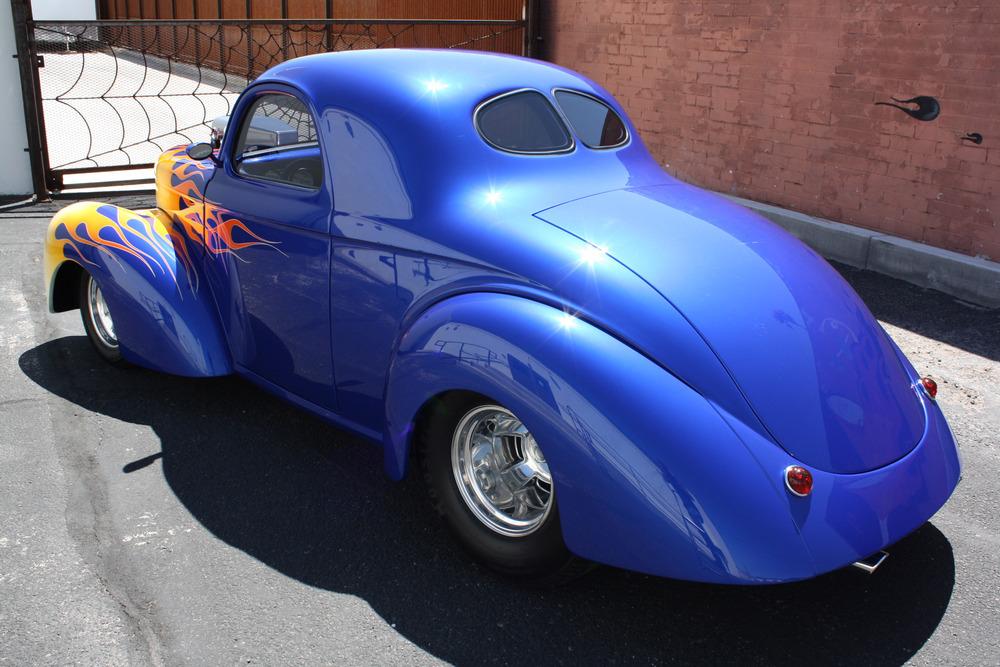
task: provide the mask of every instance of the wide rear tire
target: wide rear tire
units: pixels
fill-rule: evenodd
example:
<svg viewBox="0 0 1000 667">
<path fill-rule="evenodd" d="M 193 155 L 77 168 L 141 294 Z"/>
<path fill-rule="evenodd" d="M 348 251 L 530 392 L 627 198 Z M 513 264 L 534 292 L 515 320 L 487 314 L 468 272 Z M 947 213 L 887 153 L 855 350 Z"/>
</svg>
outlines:
<svg viewBox="0 0 1000 667">
<path fill-rule="evenodd" d="M 541 447 L 513 413 L 485 396 L 462 393 L 449 395 L 430 406 L 418 428 L 419 456 L 432 502 L 462 546 L 476 559 L 499 573 L 540 585 L 559 585 L 586 574 L 594 565 L 571 554 L 563 542 L 556 496 Z M 509 493 L 516 486 L 517 493 Z"/>
</svg>

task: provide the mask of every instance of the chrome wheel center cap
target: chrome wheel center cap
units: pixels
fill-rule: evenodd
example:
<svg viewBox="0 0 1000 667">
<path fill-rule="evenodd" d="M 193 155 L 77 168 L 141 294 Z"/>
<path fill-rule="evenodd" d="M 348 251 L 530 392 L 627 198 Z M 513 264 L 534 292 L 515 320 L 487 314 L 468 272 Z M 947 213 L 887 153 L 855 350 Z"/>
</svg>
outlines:
<svg viewBox="0 0 1000 667">
<path fill-rule="evenodd" d="M 553 491 L 550 471 L 541 449 L 522 423 L 509 411 L 499 406 L 479 406 L 465 415 L 456 429 L 452 444 L 453 473 L 461 496 L 472 513 L 485 525 L 495 532 L 508 536 L 528 535 L 540 526 L 551 508 Z"/>
</svg>

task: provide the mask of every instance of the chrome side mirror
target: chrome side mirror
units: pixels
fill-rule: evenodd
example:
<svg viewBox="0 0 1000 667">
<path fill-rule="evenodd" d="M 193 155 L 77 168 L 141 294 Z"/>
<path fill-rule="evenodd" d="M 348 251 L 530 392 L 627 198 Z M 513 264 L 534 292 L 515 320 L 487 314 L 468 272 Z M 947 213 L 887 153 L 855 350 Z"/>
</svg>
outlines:
<svg viewBox="0 0 1000 667">
<path fill-rule="evenodd" d="M 196 160 L 202 160 L 213 157 L 214 149 L 212 145 L 204 142 L 188 145 L 185 152 L 189 158 Z"/>
</svg>

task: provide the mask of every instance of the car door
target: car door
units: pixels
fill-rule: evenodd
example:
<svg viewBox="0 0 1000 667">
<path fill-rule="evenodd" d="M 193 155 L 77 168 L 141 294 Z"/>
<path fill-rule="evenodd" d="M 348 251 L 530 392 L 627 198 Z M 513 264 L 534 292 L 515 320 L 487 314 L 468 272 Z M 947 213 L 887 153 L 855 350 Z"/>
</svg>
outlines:
<svg viewBox="0 0 1000 667">
<path fill-rule="evenodd" d="M 330 222 L 332 198 L 313 112 L 295 90 L 277 84 L 254 87 L 240 98 L 221 150 L 223 164 L 206 189 L 205 238 L 208 265 L 206 272 L 216 298 L 235 364 L 241 372 L 265 381 L 300 398 L 328 409 L 336 409 L 331 345 L 330 292 Z"/>
</svg>

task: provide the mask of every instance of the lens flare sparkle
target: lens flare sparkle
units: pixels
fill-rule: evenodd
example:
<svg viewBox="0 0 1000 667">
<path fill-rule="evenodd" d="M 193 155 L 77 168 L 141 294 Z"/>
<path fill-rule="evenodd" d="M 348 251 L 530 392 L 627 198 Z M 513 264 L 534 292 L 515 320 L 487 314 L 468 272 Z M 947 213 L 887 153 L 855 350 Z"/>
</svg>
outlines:
<svg viewBox="0 0 1000 667">
<path fill-rule="evenodd" d="M 607 247 L 589 244 L 584 245 L 580 252 L 580 263 L 590 266 L 602 261 L 607 257 L 609 251 Z"/>
<path fill-rule="evenodd" d="M 570 313 L 563 313 L 558 319 L 559 328 L 565 330 L 571 330 L 577 328 L 579 325 L 579 321 L 576 316 Z"/>
<path fill-rule="evenodd" d="M 424 87 L 427 93 L 436 94 L 448 88 L 448 84 L 435 78 L 432 78 L 427 80 L 423 81 Z"/>
</svg>

